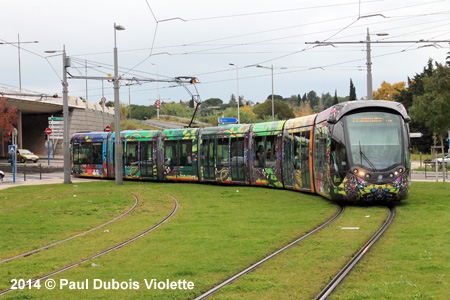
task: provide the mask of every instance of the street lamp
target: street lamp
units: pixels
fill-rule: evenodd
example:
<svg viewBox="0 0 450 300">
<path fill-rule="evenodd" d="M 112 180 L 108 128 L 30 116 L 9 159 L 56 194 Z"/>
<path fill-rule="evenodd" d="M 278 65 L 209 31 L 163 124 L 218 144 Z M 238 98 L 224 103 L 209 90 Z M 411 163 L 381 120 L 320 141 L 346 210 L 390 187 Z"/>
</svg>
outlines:
<svg viewBox="0 0 450 300">
<path fill-rule="evenodd" d="M 271 70 L 272 88 L 272 121 L 275 121 L 274 104 L 274 74 L 273 72 L 274 68 L 272 64 L 270 68 L 260 65 L 256 65 L 256 67 L 261 68 L 269 69 Z M 278 69 L 287 69 L 284 67 L 282 67 Z"/>
<path fill-rule="evenodd" d="M 237 99 L 238 115 L 238 124 L 240 124 L 240 106 L 239 89 L 239 79 L 238 70 L 238 66 L 232 63 L 229 63 L 230 66 L 234 66 L 236 67 L 237 88 Z"/>
<path fill-rule="evenodd" d="M 123 169 L 122 160 L 123 152 L 120 134 L 120 106 L 119 91 L 120 87 L 119 83 L 118 64 L 118 55 L 116 43 L 116 30 L 125 30 L 124 26 L 114 24 L 114 77 L 113 81 L 114 89 L 114 102 L 115 124 L 115 160 L 115 185 L 123 185 Z"/>
<path fill-rule="evenodd" d="M 64 168 L 63 166 L 64 172 L 64 184 L 71 184 L 71 172 L 70 167 L 71 169 L 70 158 L 70 145 L 69 141 L 70 129 L 69 118 L 70 118 L 69 114 L 68 101 L 68 90 L 67 85 L 68 87 L 67 76 L 67 67 L 70 67 L 70 58 L 66 56 L 65 45 L 63 45 L 62 55 L 63 63 L 63 77 L 62 81 L 63 91 L 63 124 L 64 128 L 63 137 L 63 146 Z M 62 52 L 60 51 L 52 50 L 48 50 L 44 53 L 51 53 Z"/>
</svg>

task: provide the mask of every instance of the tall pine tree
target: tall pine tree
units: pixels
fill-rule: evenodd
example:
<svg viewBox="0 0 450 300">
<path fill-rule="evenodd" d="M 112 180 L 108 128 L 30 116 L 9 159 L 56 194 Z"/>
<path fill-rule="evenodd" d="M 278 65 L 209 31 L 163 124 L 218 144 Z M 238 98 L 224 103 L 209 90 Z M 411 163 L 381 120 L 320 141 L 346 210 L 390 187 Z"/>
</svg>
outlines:
<svg viewBox="0 0 450 300">
<path fill-rule="evenodd" d="M 349 97 L 350 97 L 349 99 L 350 101 L 355 100 L 357 99 L 356 94 L 356 90 L 351 78 L 350 79 L 350 93 Z"/>
</svg>

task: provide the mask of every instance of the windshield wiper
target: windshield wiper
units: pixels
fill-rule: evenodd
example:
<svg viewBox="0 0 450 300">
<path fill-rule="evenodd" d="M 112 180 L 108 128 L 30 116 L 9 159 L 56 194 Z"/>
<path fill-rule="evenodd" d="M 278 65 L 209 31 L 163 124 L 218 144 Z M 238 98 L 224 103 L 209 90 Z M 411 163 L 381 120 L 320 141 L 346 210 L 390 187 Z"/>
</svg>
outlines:
<svg viewBox="0 0 450 300">
<path fill-rule="evenodd" d="M 362 151 L 360 142 L 359 140 L 359 144 L 360 152 L 361 162 L 360 162 L 362 166 L 362 158 L 364 158 L 372 169 L 373 169 L 374 172 L 378 172 L 378 171 L 374 165 L 370 160 Z"/>
</svg>

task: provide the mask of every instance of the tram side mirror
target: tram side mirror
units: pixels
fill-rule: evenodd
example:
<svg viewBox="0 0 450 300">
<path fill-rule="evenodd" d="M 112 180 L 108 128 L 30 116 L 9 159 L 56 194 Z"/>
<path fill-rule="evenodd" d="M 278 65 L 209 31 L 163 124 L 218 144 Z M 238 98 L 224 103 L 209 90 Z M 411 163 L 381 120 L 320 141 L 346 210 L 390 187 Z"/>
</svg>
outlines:
<svg viewBox="0 0 450 300">
<path fill-rule="evenodd" d="M 334 115 L 330 115 L 327 120 L 327 123 L 330 124 L 336 124 L 337 121 L 335 116 Z"/>
<path fill-rule="evenodd" d="M 410 116 L 406 116 L 405 118 L 405 122 L 408 123 L 412 120 L 411 119 Z"/>
</svg>

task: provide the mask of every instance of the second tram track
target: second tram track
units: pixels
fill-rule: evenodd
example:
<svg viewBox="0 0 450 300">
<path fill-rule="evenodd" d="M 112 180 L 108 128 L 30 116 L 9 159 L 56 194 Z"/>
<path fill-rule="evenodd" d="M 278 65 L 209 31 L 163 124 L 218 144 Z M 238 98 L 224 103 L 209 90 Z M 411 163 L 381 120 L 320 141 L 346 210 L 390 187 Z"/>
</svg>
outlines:
<svg viewBox="0 0 450 300">
<path fill-rule="evenodd" d="M 395 211 L 393 207 L 389 207 L 389 215 L 386 220 L 383 224 L 378 230 L 360 250 L 356 254 L 340 271 L 329 283 L 316 297 L 315 300 L 322 300 L 326 299 L 345 278 L 356 265 L 364 256 L 378 240 L 389 227 L 393 220 L 395 215 Z"/>
<path fill-rule="evenodd" d="M 0 264 L 6 263 L 17 259 L 23 257 L 27 257 L 39 252 L 50 248 L 63 243 L 74 239 L 101 228 L 126 216 L 132 212 L 137 206 L 139 202 L 137 197 L 133 194 L 130 194 L 135 198 L 135 202 L 134 204 L 128 211 L 121 215 L 105 223 L 81 233 L 57 242 L 51 244 L 22 254 L 17 255 L 13 257 L 6 259 L 0 261 Z"/>
<path fill-rule="evenodd" d="M 158 228 L 172 217 L 176 212 L 178 208 L 178 202 L 176 198 L 171 195 L 169 195 L 174 201 L 174 207 L 170 214 L 168 215 L 162 220 L 153 226 L 137 235 L 133 237 L 111 247 L 107 249 L 76 262 L 54 271 L 38 277 L 30 281 L 29 285 L 31 286 L 39 280 L 42 280 L 65 271 L 73 268 L 87 261 L 101 256 L 118 249 L 128 244 L 145 235 Z M 0 292 L 0 296 L 14 290 L 10 288 Z"/>
<path fill-rule="evenodd" d="M 282 252 L 292 247 L 297 244 L 301 241 L 310 236 L 316 233 L 331 223 L 336 219 L 342 214 L 344 210 L 344 206 L 340 206 L 339 211 L 330 219 L 318 227 L 313 230 L 290 243 L 284 247 L 280 249 L 266 257 L 250 266 L 242 271 L 222 282 L 196 298 L 194 300 L 199 300 L 204 299 L 210 296 L 218 290 L 223 287 L 233 282 L 244 275 L 252 271 L 258 267 L 265 262 L 273 258 Z"/>
</svg>

